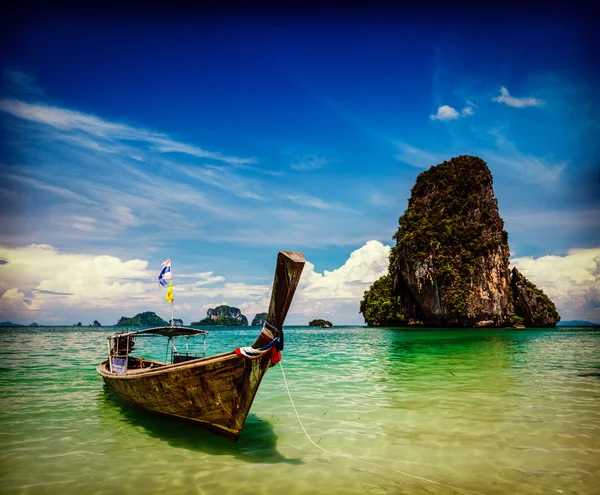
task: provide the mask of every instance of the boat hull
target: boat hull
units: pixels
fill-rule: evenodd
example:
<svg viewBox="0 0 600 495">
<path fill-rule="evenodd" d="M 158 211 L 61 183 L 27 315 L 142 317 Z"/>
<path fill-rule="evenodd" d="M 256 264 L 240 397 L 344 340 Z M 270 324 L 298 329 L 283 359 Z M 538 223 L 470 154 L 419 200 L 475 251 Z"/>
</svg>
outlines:
<svg viewBox="0 0 600 495">
<path fill-rule="evenodd" d="M 236 441 L 243 427 L 255 396 L 264 374 L 271 365 L 271 352 L 256 359 L 246 359 L 231 352 L 211 357 L 140 371 L 134 374 L 117 375 L 108 371 L 108 361 L 101 363 L 97 370 L 110 390 L 123 401 L 139 409 L 194 422 L 199 426 Z"/>
</svg>

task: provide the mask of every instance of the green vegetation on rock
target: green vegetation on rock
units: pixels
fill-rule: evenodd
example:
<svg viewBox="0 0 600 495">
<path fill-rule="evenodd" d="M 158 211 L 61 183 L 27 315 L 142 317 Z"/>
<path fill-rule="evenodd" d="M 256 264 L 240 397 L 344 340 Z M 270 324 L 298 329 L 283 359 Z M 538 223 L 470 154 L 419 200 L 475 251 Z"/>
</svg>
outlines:
<svg viewBox="0 0 600 495">
<path fill-rule="evenodd" d="M 257 314 L 256 314 L 252 321 L 251 325 L 254 326 L 263 326 L 267 317 L 267 313 L 259 313 Z"/>
<path fill-rule="evenodd" d="M 124 317 L 124 316 L 120 318 L 116 326 L 168 326 L 168 322 L 164 320 L 158 316 L 153 312 L 143 312 L 145 313 L 140 313 L 131 318 Z"/>
<path fill-rule="evenodd" d="M 404 316 L 400 298 L 394 291 L 392 277 L 388 274 L 375 281 L 368 290 L 364 292 L 364 296 L 360 304 L 360 310 L 369 326 L 401 326 L 405 324 Z"/>
<path fill-rule="evenodd" d="M 193 322 L 192 321 L 191 326 L 248 326 L 248 321 L 238 308 L 232 307 L 225 305 L 221 305 L 215 308 L 210 308 L 207 312 L 207 317 L 199 321 Z"/>
<path fill-rule="evenodd" d="M 329 321 L 322 319 L 315 319 L 309 322 L 309 326 L 318 326 L 324 328 L 331 328 L 333 324 Z"/>
<path fill-rule="evenodd" d="M 512 315 L 509 320 L 511 324 L 516 325 L 524 325 L 525 321 L 524 318 L 521 317 L 516 315 Z"/>
</svg>

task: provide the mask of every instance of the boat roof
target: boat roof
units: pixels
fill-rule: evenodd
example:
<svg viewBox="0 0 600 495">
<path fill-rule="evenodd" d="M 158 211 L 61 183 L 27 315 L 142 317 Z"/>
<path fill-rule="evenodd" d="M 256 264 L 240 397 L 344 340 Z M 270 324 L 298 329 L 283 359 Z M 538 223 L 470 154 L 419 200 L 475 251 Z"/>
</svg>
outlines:
<svg viewBox="0 0 600 495">
<path fill-rule="evenodd" d="M 167 326 L 165 327 L 158 327 L 145 329 L 134 332 L 124 332 L 116 334 L 120 336 L 129 335 L 157 335 L 167 337 L 187 336 L 204 335 L 208 335 L 207 331 L 181 326 Z"/>
</svg>

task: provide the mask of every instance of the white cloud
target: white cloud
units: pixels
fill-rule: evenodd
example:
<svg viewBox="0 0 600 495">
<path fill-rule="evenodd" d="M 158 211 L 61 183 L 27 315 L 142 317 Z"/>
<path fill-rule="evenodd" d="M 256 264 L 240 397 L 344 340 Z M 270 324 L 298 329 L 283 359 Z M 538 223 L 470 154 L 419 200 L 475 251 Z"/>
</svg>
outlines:
<svg viewBox="0 0 600 495">
<path fill-rule="evenodd" d="M 497 151 L 482 150 L 480 156 L 490 163 L 510 168 L 519 175 L 519 177 L 527 182 L 549 186 L 555 184 L 565 168 L 568 166 L 568 162 L 564 160 L 554 160 L 546 158 L 542 158 L 524 154 L 516 148 L 515 144 L 506 138 L 498 128 L 487 132 L 491 135 L 495 137 L 496 143 Z"/>
<path fill-rule="evenodd" d="M 164 301 L 164 292 L 156 282 L 157 270 L 148 270 L 148 261 L 137 259 L 125 261 L 113 256 L 67 253 L 46 245 L 30 245 L 19 248 L 0 248 L 0 259 L 7 261 L 0 266 L 0 318 L 23 323 L 68 324 L 72 321 L 99 320 L 105 324 L 113 324 L 121 315 L 130 316 L 142 311 L 153 311 L 168 318 L 168 306 Z M 332 271 L 316 272 L 313 264 L 307 261 L 288 319 L 287 324 L 304 324 L 316 317 L 324 317 L 338 324 L 355 324 L 362 321 L 357 309 L 364 292 L 374 281 L 387 272 L 390 248 L 377 241 L 368 241 L 365 245 L 354 251 L 343 265 Z M 227 282 L 224 277 L 208 272 L 184 273 L 175 278 L 183 281 L 175 284 L 174 293 L 180 317 L 190 321 L 204 317 L 205 310 L 226 301 L 242 310 L 251 321 L 255 313 L 266 311 L 270 300 L 271 284 L 250 284 L 243 282 Z M 198 305 L 198 301 L 203 301 L 203 306 Z"/>
<path fill-rule="evenodd" d="M 390 246 L 385 246 L 380 241 L 371 240 L 360 248 L 352 252 L 346 262 L 340 267 L 332 271 L 316 272 L 313 264 L 307 261 L 290 312 L 290 317 L 300 324 L 307 324 L 310 319 L 320 317 L 331 320 L 336 324 L 350 324 L 362 321 L 359 311 L 359 305 L 364 293 L 374 281 L 387 273 L 389 261 Z"/>
<path fill-rule="evenodd" d="M 313 197 L 304 195 L 305 196 L 297 195 L 288 195 L 287 198 L 297 204 L 302 206 L 306 206 L 323 210 L 353 211 L 353 210 L 342 205 L 339 205 L 328 203 L 318 198 Z"/>
<path fill-rule="evenodd" d="M 472 116 L 474 113 L 473 108 L 470 106 L 465 106 L 461 111 L 461 116 L 467 117 L 468 116 Z"/>
<path fill-rule="evenodd" d="M 527 107 L 532 106 L 541 106 L 545 104 L 544 100 L 532 97 L 520 97 L 520 98 L 511 96 L 508 91 L 505 87 L 501 87 L 500 91 L 501 95 L 496 97 L 492 97 L 492 101 L 505 104 L 512 107 L 519 108 Z"/>
<path fill-rule="evenodd" d="M 454 108 L 447 105 L 439 106 L 437 113 L 434 115 L 430 115 L 430 120 L 438 120 L 442 121 L 458 119 L 460 115 Z"/>
<path fill-rule="evenodd" d="M 204 167 L 191 167 L 181 166 L 176 169 L 193 178 L 211 186 L 227 191 L 239 197 L 253 199 L 260 201 L 266 201 L 270 198 L 268 194 L 260 194 L 261 185 L 254 181 L 250 181 L 243 178 L 226 167 L 205 164 Z"/>
<path fill-rule="evenodd" d="M 427 168 L 440 163 L 449 157 L 444 158 L 442 155 L 433 154 L 403 142 L 396 142 L 395 144 L 401 152 L 395 158 L 402 162 L 418 168 Z"/>
<path fill-rule="evenodd" d="M 20 182 L 26 186 L 40 190 L 54 193 L 66 199 L 87 204 L 94 204 L 94 202 L 88 198 L 72 191 L 66 188 L 46 183 L 37 179 L 11 174 L 4 174 L 3 177 L 10 180 Z"/>
<path fill-rule="evenodd" d="M 297 158 L 290 166 L 291 168 L 300 171 L 307 171 L 319 169 L 332 162 L 326 158 L 310 155 L 303 156 L 305 157 Z"/>
<path fill-rule="evenodd" d="M 514 266 L 536 285 L 543 290 L 556 305 L 563 320 L 580 319 L 586 319 L 600 324 L 600 247 L 588 249 L 572 249 L 564 256 L 558 256 L 550 255 L 537 258 L 529 257 L 522 257 L 511 259 L 510 264 Z"/>
<path fill-rule="evenodd" d="M 107 121 L 95 116 L 63 108 L 48 105 L 28 103 L 14 98 L 5 98 L 0 101 L 0 110 L 19 118 L 50 126 L 62 130 L 84 132 L 92 136 L 106 140 L 121 141 L 140 141 L 148 143 L 152 150 L 164 153 L 175 152 L 220 161 L 234 165 L 241 165 L 257 162 L 252 158 L 240 158 L 206 150 L 170 139 L 168 135 L 141 128 L 137 128 L 124 124 Z M 68 138 L 75 141 L 82 146 L 108 151 L 112 148 L 102 146 L 88 138 L 83 138 L 79 136 L 72 136 Z M 64 139 L 64 134 L 59 138 Z"/>
<path fill-rule="evenodd" d="M 469 117 L 475 114 L 473 109 L 476 105 L 471 102 L 472 101 L 467 100 L 465 107 L 459 112 L 455 109 L 447 105 L 440 106 L 436 114 L 434 115 L 430 115 L 430 119 L 433 120 L 445 121 L 450 120 L 455 120 L 461 117 Z"/>
<path fill-rule="evenodd" d="M 0 248 L 0 257 L 8 262 L 0 266 L 0 292 L 4 291 L 4 295 L 0 302 L 0 311 L 10 317 L 23 320 L 28 312 L 34 312 L 38 314 L 27 318 L 53 322 L 53 313 L 59 313 L 57 323 L 65 323 L 65 315 L 75 311 L 93 310 L 98 312 L 110 308 L 122 309 L 131 306 L 136 301 L 152 300 L 152 278 L 154 274 L 147 271 L 148 262 L 138 259 L 123 261 L 116 257 L 104 255 L 74 254 L 62 252 L 50 246 L 34 244 L 20 248 Z M 27 299 L 18 294 L 32 294 Z M 155 301 L 160 293 L 155 292 Z"/>
</svg>

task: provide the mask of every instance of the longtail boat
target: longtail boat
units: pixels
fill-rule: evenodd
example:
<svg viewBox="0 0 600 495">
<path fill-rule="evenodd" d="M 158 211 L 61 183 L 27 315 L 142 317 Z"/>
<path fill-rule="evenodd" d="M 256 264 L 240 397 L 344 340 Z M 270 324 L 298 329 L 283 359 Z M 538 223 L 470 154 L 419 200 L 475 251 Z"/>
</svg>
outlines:
<svg viewBox="0 0 600 495">
<path fill-rule="evenodd" d="M 281 359 L 284 341 L 283 325 L 290 306 L 305 263 L 303 252 L 282 252 L 278 253 L 269 309 L 266 321 L 257 339 L 251 346 L 238 348 L 229 352 L 207 357 L 198 357 L 187 352 L 187 341 L 189 337 L 206 336 L 207 332 L 197 329 L 173 325 L 173 318 L 170 326 L 146 329 L 135 332 L 121 332 L 108 337 L 108 359 L 97 366 L 97 370 L 110 390 L 123 401 L 139 409 L 189 421 L 235 441 L 238 439 L 262 379 L 267 370 Z M 165 336 L 172 345 L 175 337 L 184 337 L 186 341 L 186 353 L 172 346 L 171 359 L 167 363 L 130 355 L 135 349 L 136 338 L 142 336 Z"/>
</svg>

